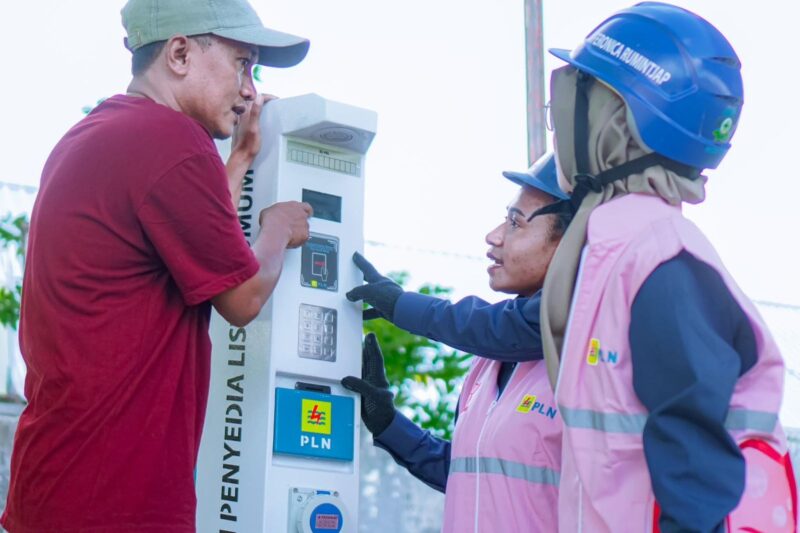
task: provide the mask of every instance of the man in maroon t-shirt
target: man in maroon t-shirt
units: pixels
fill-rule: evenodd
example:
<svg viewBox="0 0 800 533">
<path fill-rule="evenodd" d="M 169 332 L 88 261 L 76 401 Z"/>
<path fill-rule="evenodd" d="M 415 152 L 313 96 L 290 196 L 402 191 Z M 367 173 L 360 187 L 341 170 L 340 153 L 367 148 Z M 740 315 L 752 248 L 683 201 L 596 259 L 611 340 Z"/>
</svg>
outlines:
<svg viewBox="0 0 800 533">
<path fill-rule="evenodd" d="M 241 327 L 253 319 L 270 295 L 280 275 L 285 249 L 299 246 L 307 239 L 310 205 L 297 202 L 278 203 L 260 213 L 261 231 L 251 249 L 243 237 L 235 211 L 244 174 L 261 145 L 257 121 L 266 97 L 257 95 L 251 76 L 251 65 L 291 66 L 304 59 L 309 44 L 304 39 L 266 29 L 245 0 L 130 0 L 122 11 L 128 47 L 133 53 L 133 80 L 126 94 L 107 99 L 63 137 L 47 160 L 32 217 L 19 337 L 28 370 L 25 392 L 29 402 L 19 421 L 12 458 L 10 490 L 2 525 L 13 533 L 87 531 L 195 532 L 195 500 L 193 476 L 207 400 L 210 360 L 209 320 L 211 304 L 230 323 Z M 212 141 L 233 135 L 234 141 L 226 169 Z"/>
</svg>

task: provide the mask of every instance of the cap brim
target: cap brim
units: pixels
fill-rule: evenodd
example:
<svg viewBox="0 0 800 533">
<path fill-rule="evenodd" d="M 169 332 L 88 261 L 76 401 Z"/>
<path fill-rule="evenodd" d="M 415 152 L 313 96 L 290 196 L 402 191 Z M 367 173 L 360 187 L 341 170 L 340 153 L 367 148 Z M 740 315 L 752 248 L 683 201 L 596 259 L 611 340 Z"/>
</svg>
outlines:
<svg viewBox="0 0 800 533">
<path fill-rule="evenodd" d="M 226 29 L 212 32 L 213 34 L 240 42 L 254 45 L 259 47 L 259 57 L 257 63 L 264 66 L 284 68 L 293 66 L 301 62 L 307 54 L 310 44 L 309 40 L 305 38 L 259 26 L 249 26 L 251 27 Z"/>
<path fill-rule="evenodd" d="M 526 185 L 539 190 L 559 200 L 564 200 L 570 198 L 567 194 L 560 190 L 552 187 L 538 178 L 534 177 L 527 173 L 508 171 L 503 171 L 502 175 L 511 181 L 520 186 Z"/>
<path fill-rule="evenodd" d="M 503 171 L 502 174 L 505 177 L 516 184 L 521 186 L 526 184 L 526 180 L 530 178 L 530 176 L 526 174 L 517 172 L 507 171 Z"/>
<path fill-rule="evenodd" d="M 558 58 L 572 65 L 573 61 L 570 55 L 572 51 L 565 49 L 551 48 L 547 51 L 553 55 Z"/>
</svg>

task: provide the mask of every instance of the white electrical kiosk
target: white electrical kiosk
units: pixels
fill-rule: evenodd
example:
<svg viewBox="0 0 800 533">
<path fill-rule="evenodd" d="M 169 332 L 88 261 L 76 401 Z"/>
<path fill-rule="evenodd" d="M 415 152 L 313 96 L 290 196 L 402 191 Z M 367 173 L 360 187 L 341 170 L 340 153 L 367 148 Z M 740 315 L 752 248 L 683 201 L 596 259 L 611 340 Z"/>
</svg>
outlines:
<svg viewBox="0 0 800 533">
<path fill-rule="evenodd" d="M 314 208 L 308 243 L 287 253 L 279 284 L 259 316 L 244 329 L 232 326 L 214 312 L 211 322 L 212 368 L 209 398 L 197 469 L 197 528 L 199 532 L 272 533 L 357 533 L 359 486 L 359 399 L 338 382 L 345 375 L 360 376 L 362 328 L 361 305 L 346 301 L 344 293 L 363 281 L 351 258 L 354 252 L 363 250 L 364 157 L 376 131 L 377 113 L 310 95 L 270 101 L 263 110 L 261 126 L 263 146 L 246 178 L 239 206 L 240 222 L 250 243 L 257 236 L 259 211 L 276 202 L 294 200 L 309 202 Z"/>
</svg>

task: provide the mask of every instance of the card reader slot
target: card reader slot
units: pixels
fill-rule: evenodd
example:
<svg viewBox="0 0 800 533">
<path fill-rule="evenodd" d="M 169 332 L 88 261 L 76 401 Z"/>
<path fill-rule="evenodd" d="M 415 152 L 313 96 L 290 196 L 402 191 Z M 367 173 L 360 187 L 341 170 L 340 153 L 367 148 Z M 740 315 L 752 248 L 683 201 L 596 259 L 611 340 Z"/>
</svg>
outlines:
<svg viewBox="0 0 800 533">
<path fill-rule="evenodd" d="M 295 384 L 295 390 L 299 390 L 331 395 L 331 387 L 329 386 L 298 381 Z"/>
</svg>

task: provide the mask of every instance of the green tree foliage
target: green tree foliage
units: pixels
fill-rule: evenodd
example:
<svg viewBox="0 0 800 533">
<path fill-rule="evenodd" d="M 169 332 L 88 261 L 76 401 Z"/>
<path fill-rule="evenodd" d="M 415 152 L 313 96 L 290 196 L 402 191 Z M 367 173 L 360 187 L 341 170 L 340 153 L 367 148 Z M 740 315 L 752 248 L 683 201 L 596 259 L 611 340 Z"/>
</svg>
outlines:
<svg viewBox="0 0 800 533">
<path fill-rule="evenodd" d="M 382 319 L 376 319 L 364 323 L 364 333 L 375 332 L 384 354 L 387 376 L 395 396 L 395 404 L 416 423 L 440 437 L 451 439 L 455 420 L 455 410 L 460 387 L 470 363 L 471 355 L 454 350 L 440 343 L 405 331 Z M 453 290 L 438 285 L 426 284 L 419 289 L 420 293 L 446 298 Z M 404 286 L 408 277 L 407 273 L 389 273 L 389 277 Z"/>
<path fill-rule="evenodd" d="M 29 222 L 25 214 L 14 217 L 9 213 L 0 219 L 0 246 L 4 250 L 12 248 L 21 261 L 24 261 L 25 240 Z M 16 329 L 19 319 L 22 286 L 18 283 L 12 288 L 0 287 L 0 324 Z"/>
</svg>

